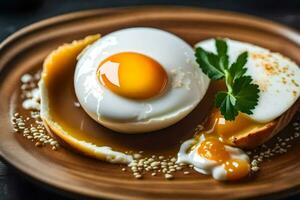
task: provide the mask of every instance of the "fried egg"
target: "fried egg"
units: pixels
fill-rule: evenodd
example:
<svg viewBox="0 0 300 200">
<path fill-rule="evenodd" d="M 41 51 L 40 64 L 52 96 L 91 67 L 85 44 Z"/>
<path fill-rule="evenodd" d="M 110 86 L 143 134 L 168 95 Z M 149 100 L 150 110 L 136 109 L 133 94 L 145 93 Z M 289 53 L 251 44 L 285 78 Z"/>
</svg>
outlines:
<svg viewBox="0 0 300 200">
<path fill-rule="evenodd" d="M 75 92 L 82 107 L 94 120 L 106 127 L 119 132 L 130 133 L 137 133 L 153 131 L 167 127 L 179 121 L 194 109 L 201 100 L 205 94 L 209 84 L 209 80 L 207 76 L 203 74 L 195 62 L 194 51 L 187 43 L 178 37 L 168 32 L 162 30 L 151 28 L 128 28 L 108 34 L 93 44 L 80 55 L 76 68 L 74 79 Z"/>
<path fill-rule="evenodd" d="M 251 44 L 233 40 L 227 39 L 229 62 L 232 63 L 236 60 L 239 54 L 245 51 L 248 51 L 248 60 L 245 66 L 247 70 L 246 74 L 252 77 L 254 83 L 258 85 L 260 90 L 259 96 L 258 105 L 252 110 L 253 114 L 247 116 L 256 121 L 262 123 L 267 123 L 279 117 L 293 105 L 299 97 L 300 91 L 300 70 L 296 63 L 295 63 L 288 58 L 278 53 L 271 52 L 270 50 Z M 206 50 L 216 53 L 216 51 L 214 39 L 209 39 L 198 43 L 194 46 L 201 47 Z"/>
<path fill-rule="evenodd" d="M 294 62 L 278 53 L 274 53 L 267 49 L 247 43 L 227 39 L 229 62 L 233 63 L 242 52 L 248 51 L 248 60 L 245 66 L 247 69 L 246 74 L 252 77 L 254 83 L 258 85 L 260 90 L 258 104 L 252 111 L 253 113 L 249 115 L 240 112 L 234 121 L 226 121 L 218 109 L 214 109 L 207 119 L 202 130 L 198 133 L 196 137 L 183 143 L 178 154 L 178 162 L 186 162 L 194 165 L 196 171 L 205 174 L 211 174 L 216 180 L 234 180 L 242 178 L 248 175 L 250 171 L 249 157 L 241 149 L 229 146 L 228 144 L 235 145 L 237 140 L 245 138 L 247 140 L 249 136 L 257 134 L 263 134 L 262 137 L 269 137 L 267 132 L 272 132 L 274 123 L 272 122 L 281 116 L 285 112 L 297 101 L 300 91 L 299 85 L 300 81 L 300 72 L 299 68 Z M 215 42 L 214 38 L 197 43 L 195 47 L 201 47 L 207 51 L 216 53 Z M 255 146 L 255 144 L 250 144 L 247 146 Z M 255 143 L 261 144 L 259 140 Z"/>
</svg>

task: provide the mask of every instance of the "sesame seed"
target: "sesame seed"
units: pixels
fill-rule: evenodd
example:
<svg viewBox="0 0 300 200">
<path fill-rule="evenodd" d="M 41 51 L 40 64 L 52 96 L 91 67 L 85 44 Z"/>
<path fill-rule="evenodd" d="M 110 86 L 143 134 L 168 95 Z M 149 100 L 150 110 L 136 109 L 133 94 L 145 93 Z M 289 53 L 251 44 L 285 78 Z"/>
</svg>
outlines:
<svg viewBox="0 0 300 200">
<path fill-rule="evenodd" d="M 257 160 L 253 159 L 255 160 L 252 160 L 251 165 L 257 165 L 258 164 Z"/>
<path fill-rule="evenodd" d="M 42 143 L 38 142 L 36 142 L 35 145 L 37 147 L 41 147 L 42 145 Z"/>
<path fill-rule="evenodd" d="M 252 171 L 257 172 L 259 169 L 259 167 L 255 166 L 254 165 L 251 169 Z"/>
<path fill-rule="evenodd" d="M 138 159 L 142 157 L 142 155 L 140 154 L 135 154 L 132 156 L 136 159 Z"/>
<path fill-rule="evenodd" d="M 169 180 L 172 179 L 173 179 L 173 175 L 169 174 L 165 174 L 165 178 Z"/>
<path fill-rule="evenodd" d="M 141 179 L 142 177 L 142 175 L 138 174 L 136 175 L 135 176 L 136 179 Z"/>
<path fill-rule="evenodd" d="M 156 162 L 152 162 L 150 165 L 153 167 L 160 165 L 160 162 L 154 161 Z"/>
<path fill-rule="evenodd" d="M 176 169 L 177 171 L 182 170 L 182 167 L 176 167 Z"/>
<path fill-rule="evenodd" d="M 159 160 L 160 160 L 164 159 L 164 156 L 159 156 Z"/>
</svg>

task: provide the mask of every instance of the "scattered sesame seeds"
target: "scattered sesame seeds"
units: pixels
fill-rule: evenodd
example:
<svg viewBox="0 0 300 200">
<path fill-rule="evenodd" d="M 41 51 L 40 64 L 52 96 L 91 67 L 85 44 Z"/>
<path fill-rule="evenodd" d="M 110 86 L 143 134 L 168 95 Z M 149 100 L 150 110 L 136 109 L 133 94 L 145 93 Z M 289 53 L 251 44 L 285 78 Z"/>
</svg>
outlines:
<svg viewBox="0 0 300 200">
<path fill-rule="evenodd" d="M 53 151 L 57 150 L 60 144 L 53 138 L 47 132 L 40 117 L 40 96 L 37 84 L 37 82 L 40 78 L 40 73 L 34 74 L 36 75 L 24 74 L 21 78 L 21 95 L 23 102 L 23 108 L 29 111 L 30 116 L 26 116 L 17 112 L 13 114 L 11 121 L 14 131 L 21 134 L 27 139 L 33 142 L 36 147 L 50 146 Z M 133 153 L 134 161 L 128 165 L 128 167 L 136 179 L 142 179 L 146 173 L 150 173 L 152 176 L 163 175 L 165 179 L 170 180 L 174 178 L 174 173 L 180 171 L 185 175 L 190 175 L 189 168 L 193 168 L 193 165 L 188 165 L 184 163 L 176 163 L 177 159 L 176 157 L 168 157 L 160 155 L 152 155 L 148 157 L 143 156 L 144 151 L 140 151 L 134 154 Z M 263 161 L 271 159 L 274 155 L 280 155 L 286 153 L 292 146 L 292 141 L 300 136 L 300 125 L 299 119 L 292 123 L 295 132 L 291 135 L 283 138 L 283 136 L 274 138 L 276 142 L 274 146 L 267 145 L 263 145 L 258 149 L 251 151 L 247 151 L 247 154 L 252 157 L 251 166 L 251 171 L 256 172 L 260 170 L 259 166 Z M 265 67 L 269 72 L 276 73 L 277 69 L 271 68 L 277 65 L 271 66 L 266 63 Z M 199 125 L 195 129 L 195 134 L 203 129 L 203 125 Z M 299 84 L 293 78 L 290 82 L 299 88 Z M 79 102 L 74 102 L 74 107 L 80 107 Z M 121 170 L 122 172 L 129 171 L 124 166 Z M 286 83 L 286 79 L 282 77 L 282 81 Z M 284 72 L 287 69 L 283 68 Z"/>
<path fill-rule="evenodd" d="M 293 125 L 294 132 L 290 134 L 286 134 L 282 136 L 277 136 L 277 137 L 273 139 L 274 141 L 275 139 L 274 144 L 267 144 L 269 145 L 264 144 L 257 148 L 251 151 L 247 151 L 247 154 L 252 157 L 251 166 L 251 171 L 255 172 L 259 171 L 260 167 L 258 166 L 265 160 L 269 160 L 273 157 L 277 155 L 280 155 L 285 153 L 288 152 L 288 149 L 292 148 L 293 141 L 300 136 L 300 134 L 298 131 L 300 128 L 299 118 L 291 124 Z"/>
<path fill-rule="evenodd" d="M 22 84 L 20 88 L 21 90 L 21 97 L 23 101 L 22 104 L 23 109 L 29 111 L 29 116 L 18 113 L 18 112 L 14 113 L 11 119 L 14 131 L 23 135 L 27 139 L 35 143 L 35 147 L 42 147 L 48 144 L 52 150 L 56 151 L 59 146 L 58 142 L 53 138 L 49 135 L 44 126 L 41 118 L 40 117 L 40 95 L 37 82 L 39 81 L 40 76 L 40 72 L 33 75 L 29 74 L 24 74 L 20 80 Z"/>
<path fill-rule="evenodd" d="M 130 164 L 129 162 L 128 167 L 132 173 L 135 178 L 139 177 L 140 179 L 144 175 L 148 173 L 152 176 L 162 175 L 167 179 L 169 180 L 174 178 L 174 174 L 173 173 L 180 171 L 184 168 L 185 168 L 189 167 L 185 164 L 183 163 L 176 163 L 177 159 L 176 157 L 168 157 L 160 155 L 157 155 L 145 156 L 141 153 L 139 153 L 139 157 L 133 155 L 134 159 Z M 189 174 L 185 172 L 189 169 L 186 169 L 184 174 Z"/>
</svg>

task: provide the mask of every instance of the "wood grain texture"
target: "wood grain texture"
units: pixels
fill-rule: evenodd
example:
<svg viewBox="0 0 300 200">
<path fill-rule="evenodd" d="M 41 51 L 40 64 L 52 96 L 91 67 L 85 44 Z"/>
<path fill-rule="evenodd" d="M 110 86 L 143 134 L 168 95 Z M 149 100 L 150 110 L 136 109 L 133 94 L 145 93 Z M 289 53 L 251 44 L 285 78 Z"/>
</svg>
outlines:
<svg viewBox="0 0 300 200">
<path fill-rule="evenodd" d="M 238 183 L 227 183 L 217 182 L 209 177 L 194 173 L 188 176 L 178 175 L 174 181 L 166 181 L 160 177 L 152 177 L 146 176 L 144 180 L 136 180 L 128 173 L 121 173 L 119 166 L 109 164 L 84 157 L 64 149 L 54 152 L 46 148 L 38 149 L 30 142 L 19 135 L 12 134 L 12 127 L 10 123 L 10 111 L 15 105 L 10 103 L 18 84 L 18 80 L 21 74 L 35 67 L 40 66 L 48 53 L 59 45 L 92 34 L 98 33 L 105 34 L 121 28 L 139 26 L 148 26 L 160 28 L 175 33 L 191 44 L 206 38 L 220 36 L 250 42 L 279 52 L 300 64 L 300 37 L 298 33 L 286 27 L 254 17 L 225 12 L 204 10 L 180 7 L 142 7 L 138 8 L 129 8 L 94 10 L 75 13 L 49 19 L 32 25 L 16 33 L 0 44 L 0 131 L 0 155 L 7 161 L 21 171 L 35 179 L 49 185 L 63 190 L 93 197 L 101 197 L 119 199 L 218 199 L 235 199 L 261 197 L 278 197 L 286 192 L 297 192 L 300 186 L 300 158 L 297 154 L 300 150 L 300 145 L 295 146 L 289 153 L 275 158 L 263 165 L 262 170 L 257 176 L 250 180 L 246 180 Z"/>
</svg>

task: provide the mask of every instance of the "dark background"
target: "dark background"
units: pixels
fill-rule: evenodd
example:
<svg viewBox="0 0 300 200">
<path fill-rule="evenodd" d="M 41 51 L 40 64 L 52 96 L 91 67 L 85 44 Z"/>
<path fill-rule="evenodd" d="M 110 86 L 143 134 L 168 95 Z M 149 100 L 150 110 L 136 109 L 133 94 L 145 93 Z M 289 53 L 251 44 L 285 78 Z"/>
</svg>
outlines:
<svg viewBox="0 0 300 200">
<path fill-rule="evenodd" d="M 37 21 L 53 16 L 74 11 L 107 7 L 127 6 L 148 5 L 156 5 L 160 4 L 167 5 L 182 5 L 218 9 L 241 12 L 255 15 L 276 21 L 296 29 L 300 32 L 300 0 L 214 0 L 164 0 L 81 0 L 0 0 L 0 42 L 8 36 L 23 27 Z M 34 184 L 27 180 L 27 178 L 17 172 L 12 168 L 0 161 L 0 200 L 21 200 L 25 199 L 32 200 L 38 199 L 45 200 L 54 200 L 71 199 L 39 187 L 38 184 Z M 300 199 L 300 195 L 288 198 L 290 200 Z"/>
</svg>

